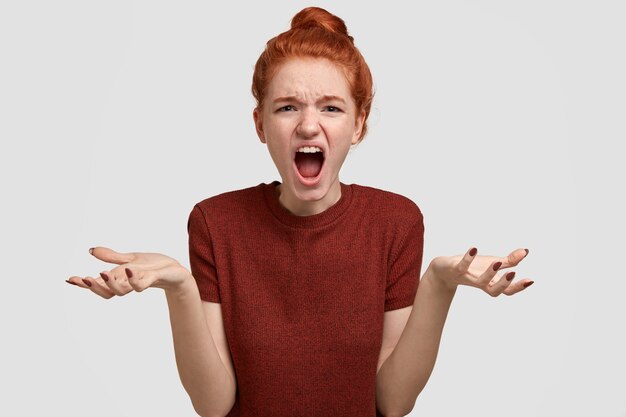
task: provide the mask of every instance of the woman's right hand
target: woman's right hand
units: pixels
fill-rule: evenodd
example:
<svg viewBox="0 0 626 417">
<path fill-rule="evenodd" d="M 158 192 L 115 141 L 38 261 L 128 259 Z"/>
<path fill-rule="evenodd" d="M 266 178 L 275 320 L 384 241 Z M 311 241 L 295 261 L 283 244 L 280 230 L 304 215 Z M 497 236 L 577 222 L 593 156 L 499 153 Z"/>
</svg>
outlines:
<svg viewBox="0 0 626 417">
<path fill-rule="evenodd" d="M 90 290 L 108 300 L 115 295 L 122 296 L 134 290 L 140 292 L 149 287 L 161 288 L 167 291 L 176 291 L 182 288 L 184 284 L 194 279 L 189 270 L 181 265 L 177 260 L 159 253 L 144 253 L 140 252 L 120 253 L 105 247 L 94 247 L 91 254 L 102 261 L 119 265 L 109 271 L 100 272 L 100 278 L 72 276 L 67 282 Z"/>
</svg>

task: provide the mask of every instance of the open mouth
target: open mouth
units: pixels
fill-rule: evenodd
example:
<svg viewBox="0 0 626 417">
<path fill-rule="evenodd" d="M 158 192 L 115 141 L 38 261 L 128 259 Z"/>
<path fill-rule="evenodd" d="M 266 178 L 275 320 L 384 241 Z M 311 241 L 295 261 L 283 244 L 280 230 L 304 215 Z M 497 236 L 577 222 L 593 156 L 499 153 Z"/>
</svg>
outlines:
<svg viewBox="0 0 626 417">
<path fill-rule="evenodd" d="M 296 152 L 295 159 L 295 164 L 298 171 L 303 178 L 307 178 L 312 179 L 316 177 L 320 174 L 324 161 L 324 157 L 322 152 L 307 153 L 303 152 Z"/>
</svg>

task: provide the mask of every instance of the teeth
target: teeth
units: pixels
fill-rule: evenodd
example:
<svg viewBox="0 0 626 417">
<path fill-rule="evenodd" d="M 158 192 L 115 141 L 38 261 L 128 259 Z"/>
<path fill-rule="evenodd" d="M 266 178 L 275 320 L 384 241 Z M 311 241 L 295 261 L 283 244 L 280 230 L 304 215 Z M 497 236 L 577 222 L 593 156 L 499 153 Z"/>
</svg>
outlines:
<svg viewBox="0 0 626 417">
<path fill-rule="evenodd" d="M 312 153 L 318 152 L 322 152 L 322 149 L 318 147 L 302 147 L 298 149 L 297 152 Z"/>
</svg>

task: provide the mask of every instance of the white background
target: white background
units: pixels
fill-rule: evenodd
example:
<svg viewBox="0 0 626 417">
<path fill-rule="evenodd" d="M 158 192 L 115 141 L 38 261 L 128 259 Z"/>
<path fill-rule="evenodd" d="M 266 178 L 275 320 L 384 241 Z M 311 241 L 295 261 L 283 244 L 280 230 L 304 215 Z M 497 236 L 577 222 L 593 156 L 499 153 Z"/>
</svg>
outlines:
<svg viewBox="0 0 626 417">
<path fill-rule="evenodd" d="M 475 245 L 481 253 L 503 256 L 515 248 L 530 248 L 530 255 L 516 269 L 517 279 L 532 277 L 536 284 L 516 296 L 493 298 L 475 288 L 459 287 L 449 314 L 436 367 L 411 416 L 626 416 L 625 312 L 623 150 L 626 102 L 625 7 L 622 1 L 536 1 L 432 1 L 411 5 L 386 1 L 369 5 L 354 1 L 316 3 L 343 18 L 374 74 L 376 93 L 368 137 L 347 157 L 339 179 L 401 193 L 416 202 L 425 214 L 425 266 L 434 256 L 460 254 Z M 155 288 L 107 300 L 63 281 L 73 275 L 92 276 L 114 267 L 89 256 L 88 247 L 106 246 L 122 252 L 153 251 L 168 254 L 188 266 L 186 219 L 195 203 L 210 196 L 280 178 L 265 146 L 257 139 L 252 121 L 253 100 L 250 89 L 253 66 L 268 39 L 289 28 L 290 18 L 310 2 L 284 2 L 118 1 L 5 1 L 0 6 L 0 118 L 2 202 L 1 233 L 3 274 L 0 414 L 10 416 L 195 416 L 177 373 L 164 291 Z"/>
</svg>

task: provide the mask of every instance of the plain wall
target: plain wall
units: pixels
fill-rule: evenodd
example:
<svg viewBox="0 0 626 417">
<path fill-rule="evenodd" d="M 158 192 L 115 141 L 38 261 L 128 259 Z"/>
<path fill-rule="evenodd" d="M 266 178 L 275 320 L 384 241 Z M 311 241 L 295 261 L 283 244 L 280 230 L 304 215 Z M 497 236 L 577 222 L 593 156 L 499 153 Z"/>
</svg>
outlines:
<svg viewBox="0 0 626 417">
<path fill-rule="evenodd" d="M 420 205 L 425 217 L 425 266 L 435 256 L 461 254 L 474 245 L 480 253 L 502 256 L 517 248 L 530 248 L 530 255 L 516 268 L 518 280 L 529 276 L 536 284 L 516 296 L 493 298 L 476 288 L 460 287 L 450 309 L 435 369 L 411 416 L 626 416 L 626 375 L 624 324 L 624 177 L 623 150 L 626 85 L 624 3 L 619 1 L 431 2 L 320 2 L 316 4 L 343 18 L 373 72 L 376 90 L 368 137 L 346 157 L 340 180 L 402 193 Z M 92 276 L 115 267 L 89 256 L 88 247 L 106 246 L 122 252 L 145 251 L 166 253 L 189 267 L 186 222 L 193 205 L 209 196 L 281 178 L 253 128 L 252 68 L 268 39 L 288 29 L 292 15 L 312 3 L 295 1 L 272 2 L 132 1 L 12 1 L 0 5 L 0 116 L 2 204 L 1 226 L 3 295 L 0 307 L 3 334 L 1 346 L 2 415 L 129 416 L 196 415 L 177 373 L 164 291 L 155 288 L 106 300 L 63 281 L 73 275 Z"/>
</svg>

